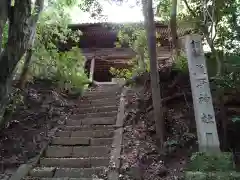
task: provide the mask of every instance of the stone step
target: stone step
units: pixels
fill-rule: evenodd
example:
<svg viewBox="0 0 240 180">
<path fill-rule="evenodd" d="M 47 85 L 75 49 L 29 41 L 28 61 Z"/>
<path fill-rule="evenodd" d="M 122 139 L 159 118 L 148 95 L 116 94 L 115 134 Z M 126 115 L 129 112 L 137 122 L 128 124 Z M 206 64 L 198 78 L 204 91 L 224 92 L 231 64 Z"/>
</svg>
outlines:
<svg viewBox="0 0 240 180">
<path fill-rule="evenodd" d="M 90 113 L 105 112 L 111 112 L 116 111 L 118 110 L 118 106 L 116 105 L 112 106 L 96 106 L 98 107 L 93 106 L 88 108 L 82 108 L 74 109 L 73 111 L 76 113 Z"/>
<path fill-rule="evenodd" d="M 95 105 L 101 103 L 107 103 L 105 104 L 113 103 L 117 103 L 119 101 L 120 97 L 110 98 L 111 99 L 107 98 L 95 99 L 91 99 L 90 97 L 90 99 L 86 97 L 82 97 L 84 98 L 80 100 L 79 103 L 80 106 L 86 104 L 91 104 Z M 107 101 L 105 100 L 107 99 Z"/>
<path fill-rule="evenodd" d="M 86 97 L 82 97 L 82 100 L 85 101 L 90 101 L 94 102 L 99 101 L 109 101 L 112 102 L 110 101 L 114 102 L 115 100 L 115 102 L 121 97 L 115 96 L 88 96 Z"/>
<path fill-rule="evenodd" d="M 120 97 L 108 98 L 87 98 L 86 96 L 86 98 L 82 100 L 82 103 L 85 104 L 86 102 L 86 104 L 90 102 L 92 103 L 90 104 L 103 103 L 108 103 L 106 102 L 111 103 L 109 102 L 114 103 L 114 102 L 117 103 L 119 101 Z M 79 102 L 81 103 L 81 101 Z"/>
<path fill-rule="evenodd" d="M 84 93 L 83 96 L 83 97 L 96 96 L 115 96 L 121 94 L 119 92 L 108 90 L 103 90 L 99 91 L 89 91 Z"/>
<path fill-rule="evenodd" d="M 105 179 L 93 178 L 70 178 L 66 177 L 60 178 L 45 178 L 37 177 L 33 177 L 27 176 L 29 177 L 24 177 L 23 180 L 103 180 Z"/>
<path fill-rule="evenodd" d="M 97 108 L 97 107 L 108 106 L 118 106 L 119 103 L 117 101 L 107 102 L 95 101 L 97 102 L 85 101 L 87 102 L 83 102 L 78 105 L 78 108 L 89 108 L 93 107 L 93 106 Z"/>
<path fill-rule="evenodd" d="M 120 90 L 121 89 L 119 85 L 107 85 L 109 86 L 103 85 L 105 86 L 101 86 L 99 87 L 98 85 L 98 87 L 87 89 L 89 90 L 85 92 L 98 92 L 102 91 L 106 92 L 107 91 Z"/>
<path fill-rule="evenodd" d="M 63 125 L 59 127 L 59 130 L 64 131 L 74 131 L 72 132 L 77 131 L 92 131 L 96 130 L 101 131 L 99 130 L 104 131 L 114 131 L 114 129 L 118 128 L 113 125 L 88 125 L 72 126 L 67 126 Z"/>
<path fill-rule="evenodd" d="M 94 117 L 96 118 L 92 117 L 94 118 L 85 118 L 81 120 L 66 120 L 66 125 L 69 126 L 73 126 L 88 125 L 114 125 L 116 121 L 116 117 L 98 117 L 100 118 Z"/>
<path fill-rule="evenodd" d="M 113 91 L 113 88 L 111 87 L 99 87 L 92 89 L 87 89 L 89 90 L 84 93 L 86 93 L 93 92 L 91 93 L 96 92 L 104 92 Z M 116 87 L 116 89 L 117 89 L 117 88 Z"/>
<path fill-rule="evenodd" d="M 105 168 L 101 167 L 91 168 L 66 168 L 48 167 L 36 167 L 30 171 L 29 176 L 33 177 L 33 179 L 38 178 L 65 178 L 63 177 L 70 178 L 91 178 L 103 176 L 105 172 Z"/>
<path fill-rule="evenodd" d="M 40 164 L 41 166 L 50 167 L 61 167 L 78 168 L 84 168 L 99 167 L 108 166 L 111 159 L 102 157 L 100 158 L 44 158 L 40 159 Z"/>
<path fill-rule="evenodd" d="M 82 137 L 99 138 L 108 138 L 113 137 L 114 133 L 114 132 L 115 131 L 106 129 L 104 130 L 89 130 L 81 131 L 83 130 L 69 131 L 57 131 L 55 135 L 57 137 Z"/>
<path fill-rule="evenodd" d="M 98 178 L 102 176 L 105 176 L 105 168 L 101 167 L 96 167 L 98 168 L 82 168 L 84 169 L 76 168 L 57 168 L 55 172 L 54 177 L 59 178 L 65 177 L 74 178 L 93 178 L 97 177 Z"/>
<path fill-rule="evenodd" d="M 98 116 L 100 117 L 92 118 L 85 118 L 81 120 L 83 125 L 114 125 L 116 121 L 116 117 L 104 117 Z"/>
<path fill-rule="evenodd" d="M 70 146 L 83 145 L 90 145 L 90 139 L 85 137 L 54 137 L 51 142 L 52 145 L 66 145 Z"/>
<path fill-rule="evenodd" d="M 51 145 L 71 146 L 75 146 L 79 145 L 86 146 L 96 146 L 111 145 L 113 140 L 111 139 L 113 138 L 97 138 L 79 137 L 54 137 L 51 142 Z"/>
<path fill-rule="evenodd" d="M 49 178 L 53 177 L 56 169 L 55 167 L 36 167 L 34 168 L 29 172 L 29 176 L 38 177 L 44 177 L 48 178 L 49 176 Z"/>
<path fill-rule="evenodd" d="M 89 118 L 93 117 L 91 118 L 100 117 L 116 117 L 117 115 L 117 111 L 112 111 L 110 112 L 101 112 L 93 113 L 89 113 L 74 115 L 70 116 L 70 119 L 77 120 L 82 119 L 87 117 Z"/>
<path fill-rule="evenodd" d="M 120 85 L 115 83 L 109 82 L 105 83 L 107 82 L 96 82 L 94 83 L 98 86 L 89 88 L 89 91 L 103 89 L 111 88 L 109 89 L 116 88 L 120 88 Z"/>
<path fill-rule="evenodd" d="M 50 146 L 46 149 L 45 156 L 45 157 L 60 158 L 78 158 L 95 157 L 109 157 L 110 155 L 111 149 L 110 147 L 102 146 Z"/>
<path fill-rule="evenodd" d="M 102 100 L 117 101 L 120 97 L 121 96 L 115 95 L 103 95 L 99 96 L 101 95 L 97 95 L 95 96 L 83 96 L 82 99 L 83 100 L 93 101 Z"/>
<path fill-rule="evenodd" d="M 86 92 L 84 95 L 84 97 L 98 97 L 96 96 L 101 97 L 115 97 L 120 94 L 118 93 L 120 92 L 110 91 L 97 91 L 93 92 Z"/>
<path fill-rule="evenodd" d="M 102 146 L 111 145 L 113 141 L 113 138 L 94 138 L 90 140 L 90 144 L 93 146 Z"/>
</svg>

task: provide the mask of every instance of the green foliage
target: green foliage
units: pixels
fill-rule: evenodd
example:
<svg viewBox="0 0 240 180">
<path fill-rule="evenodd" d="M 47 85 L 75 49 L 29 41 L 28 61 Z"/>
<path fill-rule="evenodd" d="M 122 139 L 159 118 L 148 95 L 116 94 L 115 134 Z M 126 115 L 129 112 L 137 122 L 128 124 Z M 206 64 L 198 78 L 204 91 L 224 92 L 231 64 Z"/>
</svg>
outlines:
<svg viewBox="0 0 240 180">
<path fill-rule="evenodd" d="M 5 118 L 7 116 L 9 116 L 14 112 L 16 111 L 17 107 L 21 106 L 19 105 L 24 105 L 24 98 L 22 94 L 21 95 L 21 90 L 17 88 L 14 88 L 10 95 L 9 96 L 10 101 L 6 108 L 5 114 Z"/>
<path fill-rule="evenodd" d="M 4 27 L 2 37 L 3 37 L 2 44 L 2 48 L 5 48 L 7 42 L 8 36 L 8 30 L 9 26 L 8 22 L 7 22 Z"/>
<path fill-rule="evenodd" d="M 224 73 L 226 74 L 219 76 L 214 76 L 216 77 L 212 78 L 214 83 L 217 87 L 218 88 L 227 89 L 225 90 L 229 89 L 236 90 L 240 87 L 240 72 L 233 72 L 229 73 Z"/>
<path fill-rule="evenodd" d="M 122 45 L 126 45 L 126 44 L 132 48 L 136 53 L 138 55 L 132 59 L 131 59 L 130 63 L 132 67 L 128 69 L 117 69 L 111 68 L 111 73 L 115 76 L 119 78 L 131 79 L 134 76 L 140 74 L 145 71 L 149 71 L 150 70 L 149 59 L 147 48 L 147 39 L 143 24 L 135 24 L 137 25 L 132 24 L 130 25 L 125 25 L 121 27 L 118 27 L 119 31 L 118 37 L 119 41 L 115 44 L 119 47 L 120 43 Z"/>
<path fill-rule="evenodd" d="M 180 52 L 180 54 L 174 62 L 173 67 L 175 69 L 182 72 L 183 73 L 188 73 L 188 63 L 187 58 L 183 52 Z"/>
<path fill-rule="evenodd" d="M 111 67 L 110 69 L 110 73 L 113 75 L 117 78 L 121 78 L 130 79 L 132 77 L 132 73 L 131 69 L 118 69 Z"/>
<path fill-rule="evenodd" d="M 185 27 L 191 27 L 195 29 L 199 33 L 203 33 L 201 28 L 203 25 L 207 26 L 208 32 L 210 38 L 213 42 L 214 47 L 219 50 L 222 50 L 239 53 L 239 46 L 240 34 L 238 22 L 239 20 L 240 0 L 233 1 L 235 0 L 213 0 L 207 1 L 206 7 L 210 15 L 214 17 L 214 19 L 210 18 L 207 14 L 203 12 L 202 1 L 194 0 L 186 0 L 192 12 L 188 11 L 186 7 L 185 8 L 187 11 L 183 11 L 179 14 L 178 19 L 179 25 L 184 28 Z M 204 15 L 207 15 L 205 18 Z"/>
<path fill-rule="evenodd" d="M 234 117 L 231 119 L 235 124 L 235 122 L 239 122 L 240 121 L 240 117 L 238 116 Z"/>
<path fill-rule="evenodd" d="M 235 171 L 235 167 L 234 166 L 232 153 L 228 152 L 211 153 L 209 152 L 197 152 L 192 155 L 191 159 L 186 172 L 185 173 L 185 179 L 188 180 L 217 180 L 215 179 L 222 180 L 238 180 L 240 177 L 240 173 Z"/>
<path fill-rule="evenodd" d="M 232 154 L 227 152 L 215 153 L 209 153 L 197 152 L 192 155 L 188 169 L 188 170 L 193 171 L 210 172 L 221 171 L 225 171 L 223 172 L 234 170 L 233 163 Z"/>
<path fill-rule="evenodd" d="M 228 54 L 230 55 L 226 55 L 225 59 L 224 68 L 223 74 L 220 76 L 216 76 L 212 78 L 212 84 L 214 87 L 222 89 L 224 91 L 234 91 L 238 92 L 240 87 L 240 74 L 239 70 L 240 66 L 240 56 L 233 54 Z"/>
<path fill-rule="evenodd" d="M 33 76 L 44 79 L 51 79 L 59 84 L 59 86 L 65 89 L 71 89 L 82 88 L 84 84 L 88 83 L 88 79 L 84 73 L 83 66 L 83 58 L 82 56 L 79 48 L 73 48 L 69 51 L 65 52 L 51 51 L 50 55 L 48 51 L 47 50 L 45 57 L 41 57 L 37 59 L 35 63 L 33 63 L 31 69 Z M 46 49 L 39 51 L 39 55 L 43 55 L 42 53 Z"/>
<path fill-rule="evenodd" d="M 196 171 L 192 172 L 193 171 L 187 171 L 186 173 L 185 171 L 185 175 L 184 179 L 187 180 L 239 180 L 240 178 L 240 173 L 235 171 L 225 172 L 208 172 L 208 173 Z"/>
<path fill-rule="evenodd" d="M 119 31 L 118 34 L 118 38 L 120 42 L 120 43 L 124 44 L 127 43 L 130 47 L 134 47 L 134 43 L 135 45 L 136 41 L 139 41 L 139 39 L 144 39 L 144 35 L 146 37 L 144 28 L 143 24 L 125 24 L 125 25 L 118 27 L 115 28 Z M 146 41 L 145 44 L 141 44 L 144 46 L 146 46 Z"/>
<path fill-rule="evenodd" d="M 34 79 L 35 78 L 50 79 L 58 84 L 61 89 L 70 91 L 77 90 L 82 91 L 84 85 L 89 83 L 87 77 L 84 72 L 84 58 L 82 54 L 80 49 L 73 46 L 78 42 L 82 32 L 77 31 L 73 31 L 68 28 L 69 22 L 70 22 L 69 15 L 65 12 L 61 8 L 62 3 L 66 3 L 70 6 L 72 2 L 63 2 L 53 1 L 43 12 L 38 24 L 36 31 L 36 37 L 34 47 L 34 51 L 30 68 L 30 73 Z M 62 47 L 67 47 L 68 51 L 61 52 L 59 49 Z M 71 42 L 70 46 L 67 45 Z"/>
<path fill-rule="evenodd" d="M 159 1 L 159 2 L 157 6 L 157 13 L 156 11 L 157 15 L 158 15 L 164 20 L 169 20 L 170 18 L 170 12 L 171 4 L 171 0 L 163 0 Z"/>
</svg>

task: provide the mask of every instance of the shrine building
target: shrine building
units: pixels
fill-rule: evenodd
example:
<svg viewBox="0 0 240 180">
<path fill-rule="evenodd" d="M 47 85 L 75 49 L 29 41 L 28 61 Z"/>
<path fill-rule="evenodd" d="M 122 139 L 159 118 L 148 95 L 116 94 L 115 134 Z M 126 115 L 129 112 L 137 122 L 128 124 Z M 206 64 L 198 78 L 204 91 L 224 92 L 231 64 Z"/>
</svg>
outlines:
<svg viewBox="0 0 240 180">
<path fill-rule="evenodd" d="M 88 75 L 92 74 L 92 80 L 99 82 L 108 82 L 112 81 L 113 75 L 109 71 L 111 67 L 119 69 L 129 67 L 129 60 L 135 57 L 136 53 L 126 44 L 121 44 L 121 47 L 116 47 L 116 42 L 118 42 L 118 31 L 115 24 L 111 23 L 86 23 L 84 24 L 72 24 L 68 26 L 73 30 L 80 30 L 83 34 L 78 45 L 86 59 L 85 64 L 85 68 Z M 170 58 L 171 41 L 169 38 L 169 29 L 168 25 L 156 22 L 156 31 L 158 35 L 157 41 L 162 45 L 157 49 L 158 57 L 158 61 L 162 61 Z M 65 50 L 72 47 L 70 42 L 68 45 L 64 46 Z"/>
</svg>

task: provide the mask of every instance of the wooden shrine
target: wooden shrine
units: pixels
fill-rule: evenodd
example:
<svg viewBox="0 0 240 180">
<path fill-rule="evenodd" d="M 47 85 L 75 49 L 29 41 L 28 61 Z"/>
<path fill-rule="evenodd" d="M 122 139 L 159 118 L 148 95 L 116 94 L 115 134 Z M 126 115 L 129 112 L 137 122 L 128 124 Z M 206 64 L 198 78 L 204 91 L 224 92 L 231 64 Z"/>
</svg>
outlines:
<svg viewBox="0 0 240 180">
<path fill-rule="evenodd" d="M 115 44 L 118 40 L 118 33 L 117 28 L 111 28 L 117 24 L 105 23 L 88 23 L 86 24 L 73 24 L 68 26 L 73 30 L 80 30 L 83 34 L 80 39 L 80 41 L 78 45 L 81 49 L 86 59 L 85 67 L 87 74 L 91 75 L 90 74 L 90 70 L 92 69 L 92 73 L 94 81 L 103 82 L 110 81 L 113 77 L 109 71 L 111 67 L 118 68 L 129 68 L 129 60 L 136 56 L 136 53 L 126 44 L 122 44 L 120 48 L 116 48 Z M 156 32 L 160 35 L 157 40 L 162 45 L 159 49 L 160 60 L 169 59 L 170 55 L 171 42 L 169 39 L 169 30 L 168 26 L 161 23 L 156 23 Z M 73 44 L 69 42 L 66 47 L 65 45 L 63 50 L 67 50 L 71 48 Z"/>
</svg>

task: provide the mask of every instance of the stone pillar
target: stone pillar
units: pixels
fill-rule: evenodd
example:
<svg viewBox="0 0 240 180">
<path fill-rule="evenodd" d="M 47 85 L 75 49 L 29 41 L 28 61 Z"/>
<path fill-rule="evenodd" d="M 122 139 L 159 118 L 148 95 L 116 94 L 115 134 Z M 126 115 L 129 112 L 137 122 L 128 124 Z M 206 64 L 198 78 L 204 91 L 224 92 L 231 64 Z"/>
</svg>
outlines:
<svg viewBox="0 0 240 180">
<path fill-rule="evenodd" d="M 91 61 L 90 70 L 89 80 L 92 82 L 93 82 L 94 73 L 95 67 L 95 59 L 94 57 Z"/>
<path fill-rule="evenodd" d="M 185 48 L 187 56 L 191 86 L 193 100 L 195 117 L 197 128 L 198 137 L 199 151 L 204 152 L 220 152 L 219 144 L 219 140 L 218 136 L 214 110 L 212 102 L 212 99 L 210 90 L 209 83 L 205 58 L 203 51 L 202 40 L 200 35 L 195 34 L 193 35 L 187 35 L 185 39 Z"/>
</svg>

